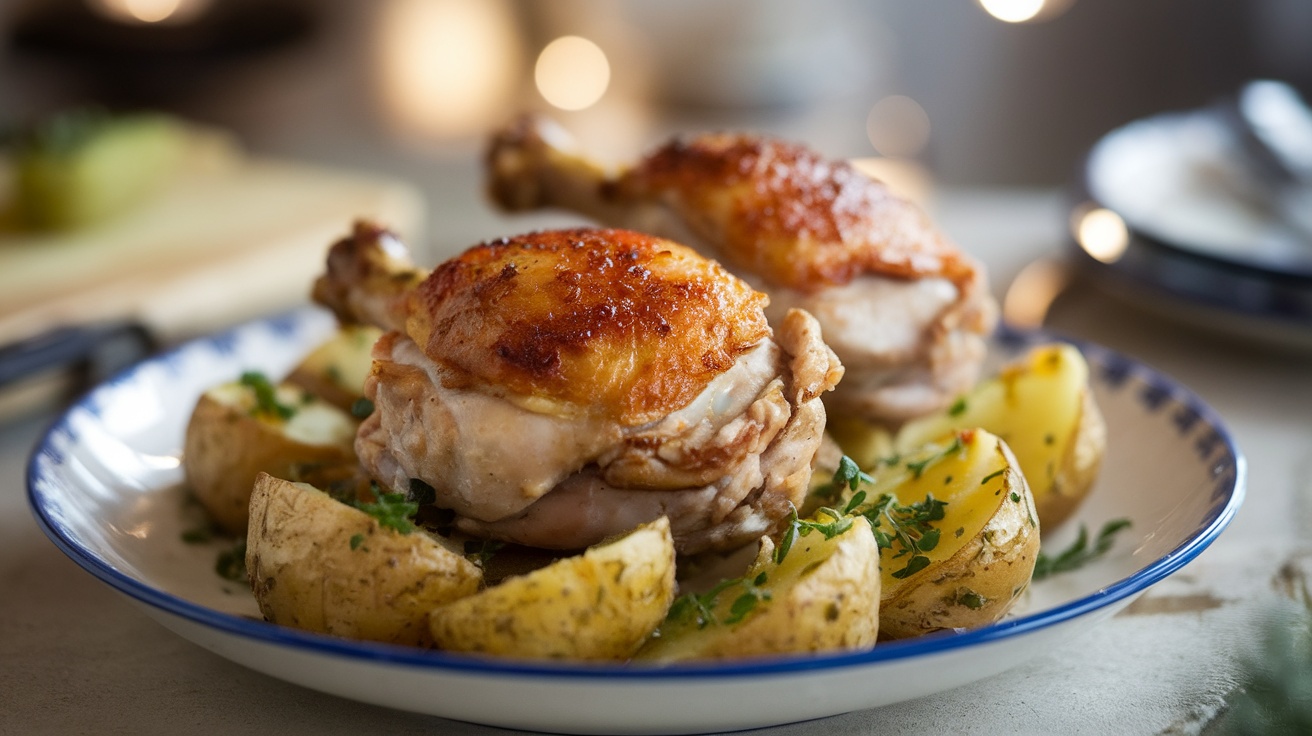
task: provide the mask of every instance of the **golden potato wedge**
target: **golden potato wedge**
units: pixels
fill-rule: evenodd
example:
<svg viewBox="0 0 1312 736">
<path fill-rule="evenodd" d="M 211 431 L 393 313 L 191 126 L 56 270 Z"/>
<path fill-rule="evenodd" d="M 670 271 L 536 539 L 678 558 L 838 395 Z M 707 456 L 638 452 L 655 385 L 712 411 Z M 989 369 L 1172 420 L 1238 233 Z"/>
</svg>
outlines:
<svg viewBox="0 0 1312 736">
<path fill-rule="evenodd" d="M 377 519 L 305 483 L 295 483 L 260 473 L 252 491 L 246 553 L 247 574 L 255 597 L 266 619 L 276 624 L 345 637 L 411 645 L 430 645 L 428 614 L 435 606 L 476 593 L 482 583 L 482 571 L 449 543 L 418 528 L 407 534 L 380 525 Z"/>
<path fill-rule="evenodd" d="M 274 387 L 256 374 L 247 374 L 245 382 L 235 381 L 212 388 L 199 398 L 186 429 L 182 460 L 187 483 L 197 499 L 221 528 L 237 535 L 246 531 L 250 492 L 259 472 L 315 483 L 335 479 L 353 471 L 356 463 L 353 445 L 358 422 L 347 413 L 288 383 Z"/>
<path fill-rule="evenodd" d="M 372 367 L 372 347 L 382 333 L 381 329 L 367 325 L 344 325 L 334 335 L 310 352 L 287 376 L 286 381 L 300 386 L 332 404 L 349 412 L 357 400 L 364 398 L 363 385 Z"/>
<path fill-rule="evenodd" d="M 641 650 L 636 659 L 660 662 L 703 659 L 722 659 L 797 653 L 864 649 L 874 645 L 878 635 L 880 595 L 879 551 L 867 520 L 857 516 L 846 530 L 828 539 L 818 531 L 794 538 L 782 562 L 775 562 L 775 545 L 766 537 L 751 570 L 738 582 L 699 599 L 680 598 L 658 635 Z"/>
<path fill-rule="evenodd" d="M 612 542 L 604 543 L 521 576 L 513 576 L 479 593 L 433 609 L 429 618 L 433 641 L 442 649 L 531 659 L 624 660 L 631 656 L 663 619 L 674 597 L 675 553 L 668 520 L 663 517 Z"/>
<path fill-rule="evenodd" d="M 888 542 L 881 555 L 880 633 L 887 638 L 909 637 L 946 629 L 972 628 L 995 622 L 1005 615 L 1029 584 L 1039 550 L 1040 526 L 1032 495 L 1011 451 L 998 437 L 982 430 L 962 430 L 886 464 L 874 473 L 875 481 L 861 487 L 868 500 L 857 504 L 855 511 L 869 517 Z M 912 550 L 897 537 L 899 527 L 915 540 L 919 548 Z M 937 537 L 933 545 L 924 544 L 925 535 Z M 896 500 L 892 505 L 881 502 L 886 495 Z"/>
<path fill-rule="evenodd" d="M 941 437 L 952 430 L 979 427 L 1003 438 L 1016 457 L 1033 494 L 1041 523 L 1048 529 L 1054 529 L 1073 514 L 1094 483 L 1106 445 L 1106 428 L 1088 384 L 1089 367 L 1078 349 L 1068 344 L 1052 344 L 1037 347 L 990 379 L 983 382 L 943 412 L 907 423 L 897 434 L 894 449 L 904 452 Z"/>
</svg>

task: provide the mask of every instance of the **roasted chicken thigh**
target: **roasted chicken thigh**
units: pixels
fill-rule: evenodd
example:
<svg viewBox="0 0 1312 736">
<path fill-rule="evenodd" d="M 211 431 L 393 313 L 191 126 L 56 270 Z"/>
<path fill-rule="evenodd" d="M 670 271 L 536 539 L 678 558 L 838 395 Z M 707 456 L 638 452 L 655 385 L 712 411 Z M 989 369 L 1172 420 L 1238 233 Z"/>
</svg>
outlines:
<svg viewBox="0 0 1312 736">
<path fill-rule="evenodd" d="M 575 211 L 606 225 L 653 233 L 691 245 L 771 296 L 767 317 L 776 325 L 794 307 L 816 316 L 827 342 L 843 362 L 847 376 L 831 396 L 830 411 L 892 425 L 939 408 L 973 385 L 985 352 L 984 338 L 995 324 L 996 307 L 987 289 L 982 268 L 938 232 L 923 212 L 843 162 L 827 160 L 802 146 L 758 136 L 718 134 L 676 138 L 614 176 L 577 152 L 564 130 L 538 117 L 524 117 L 496 134 L 487 157 L 492 198 L 508 211 L 552 207 Z"/>
<path fill-rule="evenodd" d="M 414 267 L 398 240 L 380 228 L 362 222 L 329 252 L 327 273 L 316 282 L 315 297 L 348 322 L 371 322 L 390 331 L 378 341 L 365 392 L 376 408 L 360 427 L 355 448 L 366 469 L 376 480 L 400 492 L 419 482 L 433 488 L 438 506 L 455 511 L 457 527 L 470 534 L 545 548 L 578 549 L 662 516 L 669 516 L 678 549 L 685 553 L 738 547 L 775 529 L 804 497 L 826 419 L 820 395 L 836 386 L 843 368 L 821 338 L 815 320 L 803 310 L 788 311 L 772 330 L 763 313 L 767 298 L 717 264 L 672 241 L 630 231 L 587 229 L 541 232 L 480 244 L 426 273 Z"/>
</svg>

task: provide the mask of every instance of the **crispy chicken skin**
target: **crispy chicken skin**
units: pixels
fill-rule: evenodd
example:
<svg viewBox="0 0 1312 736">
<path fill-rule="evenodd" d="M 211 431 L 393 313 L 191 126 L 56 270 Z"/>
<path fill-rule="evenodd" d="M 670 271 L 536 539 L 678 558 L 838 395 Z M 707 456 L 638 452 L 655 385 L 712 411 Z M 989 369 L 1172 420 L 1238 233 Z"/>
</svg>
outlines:
<svg viewBox="0 0 1312 736">
<path fill-rule="evenodd" d="M 458 527 L 469 533 L 539 547 L 580 548 L 663 515 L 669 515 L 678 548 L 686 553 L 740 546 L 773 529 L 804 498 L 826 418 L 819 396 L 837 384 L 843 368 L 822 341 L 813 318 L 797 309 L 773 336 L 762 311 L 768 299 L 715 263 L 674 242 L 629 231 L 586 229 L 534 233 L 477 245 L 425 275 L 404 258 L 391 234 L 365 223 L 330 249 L 327 273 L 316 282 L 315 297 L 348 321 L 369 321 L 391 330 L 374 347 L 374 367 L 364 387 L 376 410 L 361 425 L 355 446 L 365 468 L 382 484 L 404 492 L 415 478 L 434 488 L 438 505 L 456 511 Z"/>
<path fill-rule="evenodd" d="M 553 207 L 575 211 L 610 226 L 629 227 L 689 243 L 772 296 L 767 316 L 775 323 L 793 307 L 812 312 L 849 373 L 830 401 L 831 411 L 892 425 L 941 407 L 973 384 L 997 313 L 981 267 L 937 231 L 924 213 L 842 161 L 831 161 L 800 145 L 751 135 L 713 134 L 676 138 L 614 176 L 576 152 L 564 131 L 539 117 L 523 117 L 494 135 L 488 154 L 489 190 L 494 201 L 509 211 Z"/>
</svg>

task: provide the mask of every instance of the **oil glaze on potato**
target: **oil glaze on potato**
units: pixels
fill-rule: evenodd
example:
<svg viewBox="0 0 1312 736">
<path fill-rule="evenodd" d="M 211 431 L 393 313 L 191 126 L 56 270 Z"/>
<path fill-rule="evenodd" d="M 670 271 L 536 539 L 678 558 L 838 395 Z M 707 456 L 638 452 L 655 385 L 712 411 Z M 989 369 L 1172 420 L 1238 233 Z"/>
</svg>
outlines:
<svg viewBox="0 0 1312 736">
<path fill-rule="evenodd" d="M 435 608 L 430 615 L 431 633 L 437 646 L 444 649 L 529 659 L 622 660 L 630 657 L 663 619 L 674 596 L 675 553 L 668 520 L 663 517 L 611 542 L 602 544 L 521 576 L 510 577 L 478 594 Z"/>
<path fill-rule="evenodd" d="M 816 532 L 796 538 L 781 565 L 773 563 L 774 545 L 766 537 L 755 562 L 744 578 L 767 592 L 742 619 L 732 624 L 734 601 L 743 594 L 743 587 L 730 587 L 717 596 L 710 621 L 700 627 L 694 611 L 674 612 L 655 639 L 639 653 L 638 659 L 660 662 L 706 659 L 727 659 L 784 654 L 868 649 L 878 636 L 880 595 L 879 551 L 866 519 L 858 517 L 846 531 L 829 539 Z"/>
<path fill-rule="evenodd" d="M 349 473 L 356 464 L 353 446 L 357 422 L 348 414 L 292 385 L 279 385 L 274 393 L 279 404 L 293 410 L 290 419 L 259 410 L 254 388 L 235 381 L 212 388 L 201 396 L 190 418 L 184 440 L 183 463 L 187 484 L 210 516 L 224 530 L 239 535 L 247 529 L 247 513 L 252 487 L 259 472 L 316 483 Z"/>
<path fill-rule="evenodd" d="M 909 423 L 898 432 L 894 449 L 906 451 L 955 429 L 980 427 L 1003 438 L 1015 455 L 1034 496 L 1040 522 L 1048 529 L 1054 529 L 1073 514 L 1094 484 L 1106 445 L 1106 427 L 1088 384 L 1089 367 L 1080 352 L 1069 344 L 1054 344 L 1037 347 L 990 379 L 982 382 L 946 411 Z"/>
<path fill-rule="evenodd" d="M 405 535 L 380 525 L 376 519 L 307 484 L 295 483 L 260 474 L 251 497 L 246 563 L 252 590 L 266 619 L 276 624 L 350 638 L 413 645 L 430 645 L 427 615 L 435 606 L 476 593 L 482 581 L 481 570 L 457 551 L 419 529 Z"/>
<path fill-rule="evenodd" d="M 947 629 L 970 629 L 996 622 L 1006 614 L 1029 585 L 1039 549 L 1040 531 L 1034 500 L 1008 446 L 997 437 L 983 430 L 965 430 L 948 436 L 922 450 L 902 456 L 898 465 L 880 471 L 875 484 L 877 491 L 891 493 L 904 505 L 925 501 L 927 494 L 946 503 L 943 519 L 932 524 L 941 532 L 937 546 L 923 554 L 929 559 L 927 567 L 900 578 L 897 573 L 907 567 L 908 556 L 896 556 L 898 545 L 882 551 L 882 598 L 880 606 L 880 631 L 887 638 L 909 637 Z"/>
</svg>

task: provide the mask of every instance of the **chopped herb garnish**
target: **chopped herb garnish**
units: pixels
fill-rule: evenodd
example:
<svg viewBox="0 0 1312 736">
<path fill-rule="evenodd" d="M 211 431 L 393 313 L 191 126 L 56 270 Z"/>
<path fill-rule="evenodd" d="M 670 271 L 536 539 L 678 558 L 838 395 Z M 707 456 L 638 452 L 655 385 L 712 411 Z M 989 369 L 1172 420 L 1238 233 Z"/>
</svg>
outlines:
<svg viewBox="0 0 1312 736">
<path fill-rule="evenodd" d="M 375 518 L 380 526 L 390 528 L 402 534 L 409 534 L 416 528 L 409 518 L 414 516 L 418 510 L 418 504 L 406 500 L 405 494 L 396 493 L 384 493 L 380 491 L 376 484 L 371 484 L 371 490 L 376 500 L 372 502 L 354 502 L 355 507 Z"/>
<path fill-rule="evenodd" d="M 973 610 L 977 610 L 983 607 L 989 600 L 978 593 L 968 589 L 962 592 L 957 598 L 957 602 Z"/>
<path fill-rule="evenodd" d="M 277 400 L 275 387 L 264 374 L 257 371 L 248 371 L 242 373 L 239 380 L 240 384 L 253 390 L 256 401 L 256 406 L 252 411 L 252 415 L 263 415 L 284 420 L 290 419 L 296 412 L 295 408 L 282 404 Z"/>
<path fill-rule="evenodd" d="M 1020 494 L 1013 491 L 1009 495 L 1011 501 L 1018 503 L 1020 502 L 1021 498 Z"/>
<path fill-rule="evenodd" d="M 962 449 L 963 444 L 960 436 L 956 436 L 950 444 L 940 452 L 936 453 L 918 461 L 910 461 L 906 463 L 906 467 L 911 470 L 915 478 L 920 478 L 927 468 L 941 460 Z"/>
<path fill-rule="evenodd" d="M 375 411 L 375 404 L 367 398 L 362 397 L 356 399 L 352 404 L 350 411 L 353 416 L 358 419 L 366 419 Z"/>
<path fill-rule="evenodd" d="M 1071 546 L 1054 557 L 1039 553 L 1032 578 L 1037 580 L 1059 573 L 1073 570 L 1097 559 L 1109 551 L 1113 544 L 1115 535 L 1132 524 L 1129 519 L 1118 519 L 1107 522 L 1102 528 L 1090 548 L 1086 526 L 1081 525 L 1077 539 Z"/>
<path fill-rule="evenodd" d="M 350 549 L 353 551 L 357 550 L 363 542 L 365 538 L 364 534 L 354 534 L 349 541 Z"/>
<path fill-rule="evenodd" d="M 199 544 L 211 541 L 214 536 L 213 528 L 207 525 L 184 531 L 181 535 L 182 542 L 189 544 Z"/>
<path fill-rule="evenodd" d="M 1002 475 L 1006 473 L 1006 468 L 1002 468 L 984 477 L 981 481 L 980 485 L 985 485 L 991 480 Z"/>
<path fill-rule="evenodd" d="M 965 397 L 960 397 L 949 407 L 948 412 L 949 416 L 954 417 L 958 417 L 963 414 L 964 414 L 967 409 L 967 402 Z"/>
<path fill-rule="evenodd" d="M 782 564 L 798 536 L 806 536 L 813 532 L 819 532 L 827 539 L 832 539 L 850 528 L 853 522 L 851 510 L 865 498 L 864 491 L 860 491 L 842 512 L 826 507 L 819 509 L 815 514 L 829 517 L 831 521 L 825 522 L 799 519 L 795 509 L 792 510 L 783 534 L 774 552 L 773 559 L 776 564 Z"/>
<path fill-rule="evenodd" d="M 712 624 L 722 624 L 730 625 L 741 621 L 759 606 L 759 602 L 771 600 L 771 592 L 763 587 L 767 581 L 767 572 L 761 572 L 750 579 L 746 577 L 724 580 L 704 594 L 689 593 L 677 598 L 667 614 L 667 621 L 676 621 L 692 615 L 695 626 L 700 629 Z M 741 587 L 742 591 L 734 600 L 730 606 L 729 615 L 722 621 L 717 620 L 713 610 L 716 606 L 717 598 L 726 591 L 736 587 Z"/>
<path fill-rule="evenodd" d="M 504 546 L 503 542 L 495 540 L 469 540 L 464 543 L 464 555 L 481 568 L 485 568 L 488 561 Z"/>
<path fill-rule="evenodd" d="M 866 490 L 858 490 L 861 483 L 873 483 L 875 479 L 860 470 L 855 462 L 844 455 L 831 482 L 826 486 L 832 495 L 846 487 L 856 492 L 840 510 L 825 507 L 816 511 L 816 518 L 829 517 L 829 521 L 799 520 L 794 510 L 775 549 L 774 559 L 777 564 L 783 561 L 798 536 L 820 531 L 828 540 L 850 528 L 854 516 L 864 516 L 869 522 L 880 549 L 896 549 L 893 559 L 907 557 L 904 566 L 893 573 L 894 577 L 905 578 L 928 566 L 930 560 L 922 553 L 932 551 L 940 540 L 940 531 L 931 524 L 944 518 L 946 502 L 934 499 L 931 493 L 921 502 L 903 506 L 892 494 L 882 494 L 872 503 L 867 503 L 868 496 Z M 959 435 L 945 449 L 922 460 L 905 463 L 918 476 L 931 464 L 960 450 L 964 445 Z M 880 462 L 891 466 L 902 464 L 901 456 Z"/>
<path fill-rule="evenodd" d="M 245 580 L 247 576 L 245 564 L 246 548 L 246 539 L 238 539 L 233 547 L 220 553 L 216 561 L 215 571 L 221 577 L 227 580 L 236 581 Z"/>
</svg>

